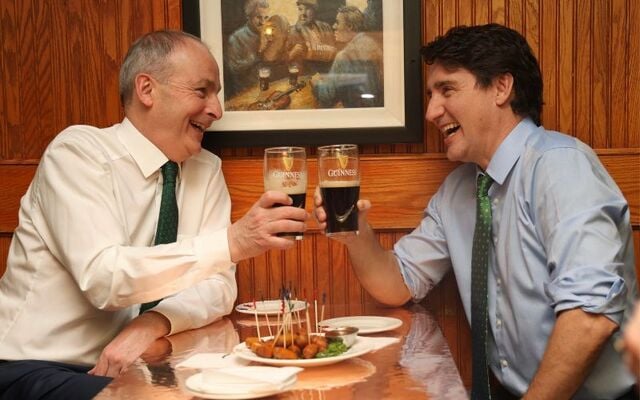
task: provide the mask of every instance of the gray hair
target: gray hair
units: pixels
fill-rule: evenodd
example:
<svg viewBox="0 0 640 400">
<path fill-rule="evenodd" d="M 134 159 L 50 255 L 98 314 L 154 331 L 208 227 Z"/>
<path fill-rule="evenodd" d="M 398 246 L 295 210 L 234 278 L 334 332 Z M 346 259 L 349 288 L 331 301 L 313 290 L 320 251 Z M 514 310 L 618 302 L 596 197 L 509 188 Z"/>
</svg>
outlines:
<svg viewBox="0 0 640 400">
<path fill-rule="evenodd" d="M 343 14 L 345 18 L 346 25 L 354 32 L 361 32 L 365 30 L 365 18 L 363 13 L 357 7 L 351 6 L 343 6 L 338 8 L 337 14 Z"/>
<path fill-rule="evenodd" d="M 163 30 L 149 33 L 144 35 L 136 40 L 129 49 L 121 66 L 119 76 L 119 93 L 122 104 L 126 106 L 131 102 L 134 90 L 136 76 L 141 73 L 146 73 L 161 81 L 166 81 L 173 71 L 173 67 L 169 59 L 174 50 L 182 46 L 188 41 L 192 40 L 204 45 L 199 38 L 185 32 L 172 30 Z"/>
<path fill-rule="evenodd" d="M 267 0 L 247 0 L 244 6 L 244 13 L 247 18 L 249 18 L 254 15 L 257 9 L 260 8 L 269 8 L 269 4 Z"/>
</svg>

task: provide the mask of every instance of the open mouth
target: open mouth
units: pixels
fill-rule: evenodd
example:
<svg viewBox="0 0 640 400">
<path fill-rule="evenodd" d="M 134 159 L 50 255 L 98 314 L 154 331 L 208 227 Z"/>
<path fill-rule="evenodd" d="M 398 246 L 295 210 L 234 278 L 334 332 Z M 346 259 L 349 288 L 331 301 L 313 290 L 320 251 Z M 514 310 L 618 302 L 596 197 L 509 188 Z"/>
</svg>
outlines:
<svg viewBox="0 0 640 400">
<path fill-rule="evenodd" d="M 460 127 L 460 125 L 453 123 L 449 124 L 448 124 L 441 128 L 441 132 L 446 136 L 444 137 L 448 137 L 452 135 L 458 131 Z"/>
<path fill-rule="evenodd" d="M 195 121 L 190 121 L 190 125 L 192 126 L 201 132 L 204 133 L 204 132 L 206 128 L 204 125 L 199 123 Z"/>
</svg>

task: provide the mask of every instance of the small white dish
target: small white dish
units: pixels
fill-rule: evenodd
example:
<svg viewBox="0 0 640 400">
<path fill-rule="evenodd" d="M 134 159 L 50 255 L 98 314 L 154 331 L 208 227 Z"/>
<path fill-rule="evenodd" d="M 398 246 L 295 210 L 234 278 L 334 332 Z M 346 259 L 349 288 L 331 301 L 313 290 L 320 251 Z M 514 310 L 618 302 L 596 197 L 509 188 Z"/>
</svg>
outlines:
<svg viewBox="0 0 640 400">
<path fill-rule="evenodd" d="M 269 315 L 276 315 L 282 313 L 282 300 L 266 300 L 264 301 L 259 301 L 255 302 L 255 308 L 254 306 L 254 302 L 249 302 L 238 304 L 235 308 L 236 311 L 246 314 Z M 290 301 L 285 301 L 285 306 L 287 310 L 293 312 L 305 310 L 307 306 L 306 302 L 298 300 L 292 300 Z"/>
<path fill-rule="evenodd" d="M 336 328 L 348 326 L 358 328 L 358 334 L 368 334 L 389 331 L 402 326 L 402 321 L 396 318 L 375 316 L 348 316 L 324 320 L 318 323 L 321 328 Z"/>
</svg>

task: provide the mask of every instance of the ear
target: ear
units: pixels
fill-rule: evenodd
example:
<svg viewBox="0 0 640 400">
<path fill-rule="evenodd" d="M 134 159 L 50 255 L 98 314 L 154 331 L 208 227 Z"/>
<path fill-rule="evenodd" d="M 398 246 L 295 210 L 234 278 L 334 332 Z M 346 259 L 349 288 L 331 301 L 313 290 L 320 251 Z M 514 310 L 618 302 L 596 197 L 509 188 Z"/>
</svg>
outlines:
<svg viewBox="0 0 640 400">
<path fill-rule="evenodd" d="M 153 79 L 150 75 L 143 73 L 139 73 L 135 78 L 135 91 L 136 95 L 142 104 L 149 107 L 153 104 L 153 97 L 152 95 L 155 88 L 155 83 Z"/>
<path fill-rule="evenodd" d="M 495 78 L 494 82 L 496 90 L 496 103 L 498 106 L 502 106 L 506 104 L 511 100 L 513 88 L 514 80 L 513 76 L 509 73 L 505 73 Z"/>
</svg>

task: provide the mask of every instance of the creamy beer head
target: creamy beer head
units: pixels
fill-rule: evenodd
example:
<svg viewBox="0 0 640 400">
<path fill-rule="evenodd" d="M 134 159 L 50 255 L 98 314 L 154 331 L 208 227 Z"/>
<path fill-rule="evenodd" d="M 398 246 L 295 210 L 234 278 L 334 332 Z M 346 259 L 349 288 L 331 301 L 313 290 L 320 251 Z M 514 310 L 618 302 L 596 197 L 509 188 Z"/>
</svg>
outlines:
<svg viewBox="0 0 640 400">
<path fill-rule="evenodd" d="M 275 190 L 284 192 L 288 194 L 294 194 L 305 193 L 307 184 L 306 155 L 304 147 L 274 147 L 265 149 L 264 158 L 264 168 L 263 173 L 265 190 Z"/>
<path fill-rule="evenodd" d="M 356 145 L 338 145 L 322 146 L 318 148 L 318 171 L 319 185 L 322 187 L 329 185 L 329 182 L 352 182 L 349 186 L 359 185 L 360 179 L 359 166 L 358 149 Z"/>
<path fill-rule="evenodd" d="M 295 194 L 306 193 L 307 181 L 307 175 L 306 171 L 288 171 L 270 170 L 268 174 L 264 176 L 264 186 L 266 191 L 270 190 L 279 191 L 289 194 Z"/>
</svg>

